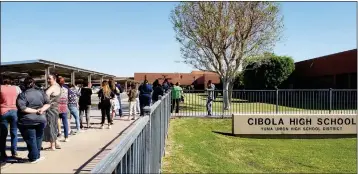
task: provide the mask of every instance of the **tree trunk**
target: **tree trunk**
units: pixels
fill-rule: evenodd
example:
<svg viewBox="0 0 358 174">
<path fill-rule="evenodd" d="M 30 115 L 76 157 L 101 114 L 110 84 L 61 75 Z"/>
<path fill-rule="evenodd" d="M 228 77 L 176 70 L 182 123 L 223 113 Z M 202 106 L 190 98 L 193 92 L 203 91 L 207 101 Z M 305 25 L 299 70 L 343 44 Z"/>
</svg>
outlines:
<svg viewBox="0 0 358 174">
<path fill-rule="evenodd" d="M 230 108 L 230 103 L 229 90 L 230 82 L 226 80 L 223 80 L 223 106 L 224 110 L 229 110 Z"/>
<path fill-rule="evenodd" d="M 229 86 L 228 96 L 229 98 L 229 104 L 230 106 L 232 102 L 233 92 L 234 83 L 230 83 Z"/>
</svg>

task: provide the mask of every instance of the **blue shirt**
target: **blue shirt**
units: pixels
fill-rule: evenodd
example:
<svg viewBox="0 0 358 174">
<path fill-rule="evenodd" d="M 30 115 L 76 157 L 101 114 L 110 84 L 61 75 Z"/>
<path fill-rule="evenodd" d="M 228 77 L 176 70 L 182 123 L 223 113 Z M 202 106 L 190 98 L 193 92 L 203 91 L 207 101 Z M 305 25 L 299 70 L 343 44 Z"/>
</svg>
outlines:
<svg viewBox="0 0 358 174">
<path fill-rule="evenodd" d="M 151 85 L 149 84 L 143 84 L 139 87 L 140 95 L 143 96 L 148 96 L 150 97 L 153 90 Z"/>
</svg>

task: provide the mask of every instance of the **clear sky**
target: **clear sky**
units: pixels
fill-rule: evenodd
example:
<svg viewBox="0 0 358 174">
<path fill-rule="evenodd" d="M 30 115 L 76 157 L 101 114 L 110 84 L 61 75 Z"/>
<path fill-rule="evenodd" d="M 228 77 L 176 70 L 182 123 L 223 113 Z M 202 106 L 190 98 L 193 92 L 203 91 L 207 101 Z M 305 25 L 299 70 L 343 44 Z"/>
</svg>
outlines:
<svg viewBox="0 0 358 174">
<path fill-rule="evenodd" d="M 133 76 L 133 72 L 189 72 L 193 69 L 188 65 L 174 62 L 181 59 L 179 45 L 174 38 L 175 34 L 168 16 L 176 3 L 174 2 L 5 2 L 1 2 L 1 62 L 21 60 L 42 59 L 107 73 L 119 76 Z M 356 2 L 286 2 L 281 4 L 285 27 L 284 38 L 275 48 L 275 53 L 281 55 L 288 55 L 293 57 L 295 61 L 303 60 L 356 48 L 356 19 Z"/>
</svg>

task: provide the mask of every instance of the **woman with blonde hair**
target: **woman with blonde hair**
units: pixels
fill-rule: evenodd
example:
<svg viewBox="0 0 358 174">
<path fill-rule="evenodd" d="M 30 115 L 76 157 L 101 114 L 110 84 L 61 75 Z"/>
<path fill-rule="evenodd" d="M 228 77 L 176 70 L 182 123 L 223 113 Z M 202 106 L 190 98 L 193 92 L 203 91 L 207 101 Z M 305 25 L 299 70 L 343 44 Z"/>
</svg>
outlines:
<svg viewBox="0 0 358 174">
<path fill-rule="evenodd" d="M 101 114 L 102 118 L 101 125 L 101 130 L 103 127 L 105 122 L 105 118 L 107 117 L 108 125 L 108 129 L 112 128 L 111 127 L 112 122 L 111 115 L 110 110 L 111 112 L 111 101 L 109 101 L 115 97 L 115 96 L 113 92 L 111 90 L 107 81 L 103 81 L 102 83 L 102 87 L 98 93 L 98 97 L 100 98 L 99 108 L 101 109 Z"/>
</svg>

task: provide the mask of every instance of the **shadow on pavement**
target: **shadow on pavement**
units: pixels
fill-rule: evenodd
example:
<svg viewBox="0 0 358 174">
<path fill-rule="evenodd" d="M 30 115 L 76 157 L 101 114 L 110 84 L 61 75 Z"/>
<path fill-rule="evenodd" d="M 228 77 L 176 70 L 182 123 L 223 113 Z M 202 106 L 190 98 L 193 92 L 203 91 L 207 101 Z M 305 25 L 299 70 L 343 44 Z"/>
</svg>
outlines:
<svg viewBox="0 0 358 174">
<path fill-rule="evenodd" d="M 90 169 L 93 169 L 98 162 L 102 159 L 104 158 L 104 156 L 100 156 L 101 153 L 105 151 L 109 151 L 113 149 L 108 149 L 106 148 L 110 145 L 122 135 L 124 131 L 128 130 L 128 128 L 132 126 L 136 121 L 135 121 L 133 122 L 123 130 L 115 137 L 102 148 L 93 156 L 77 169 L 74 169 L 75 173 L 76 174 L 82 173 L 85 172 L 87 173 L 90 172 Z M 89 169 L 85 169 L 85 167 L 91 168 Z M 98 157 L 100 158 L 97 158 Z"/>
</svg>

